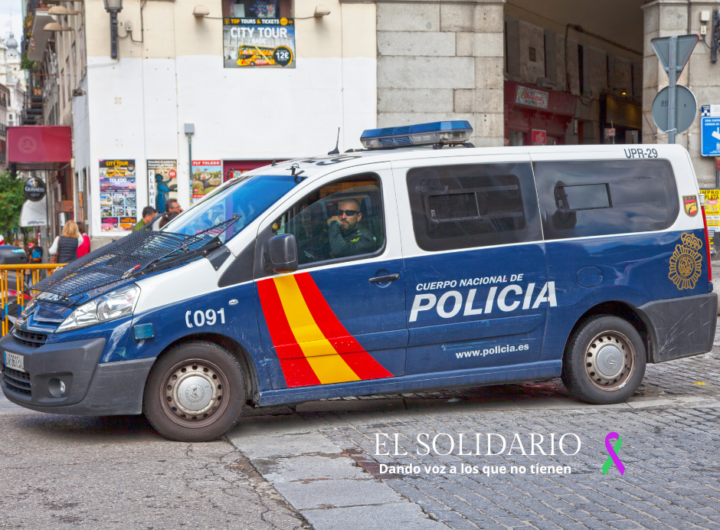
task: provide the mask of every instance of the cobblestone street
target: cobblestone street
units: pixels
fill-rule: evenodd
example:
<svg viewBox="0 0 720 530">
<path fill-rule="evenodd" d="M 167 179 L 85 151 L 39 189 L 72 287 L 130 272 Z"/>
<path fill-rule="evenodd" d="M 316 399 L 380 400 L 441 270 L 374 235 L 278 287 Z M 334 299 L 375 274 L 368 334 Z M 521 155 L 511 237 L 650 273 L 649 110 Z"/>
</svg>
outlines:
<svg viewBox="0 0 720 530">
<path fill-rule="evenodd" d="M 455 529 L 541 528 L 546 529 L 720 528 L 720 403 L 718 337 L 714 353 L 659 365 L 649 365 L 643 385 L 629 404 L 599 407 L 579 403 L 568 398 L 560 381 L 430 394 L 323 401 L 298 406 L 296 411 L 281 409 L 273 411 L 276 421 L 284 415 L 288 423 L 298 420 L 314 427 L 365 471 L 420 508 L 431 519 Z M 626 471 L 622 477 L 613 465 L 605 476 L 600 469 L 609 455 L 605 447 L 605 435 L 614 431 L 622 436 L 622 447 L 618 453 Z M 487 456 L 487 432 L 504 436 L 509 450 L 517 432 L 527 456 L 516 445 L 511 455 Z M 555 456 L 531 455 L 530 433 L 542 434 L 546 439 L 540 447 L 550 454 L 549 437 L 555 432 Z M 344 524 L 317 519 L 310 510 L 301 513 L 318 528 L 344 528 Z M 357 510 L 364 502 L 325 505 L 323 509 L 337 512 Z M 582 442 L 579 453 L 573 437 L 565 438 L 565 457 L 556 445 L 564 433 L 576 433 Z M 539 466 L 569 466 L 570 474 L 564 471 L 539 473 Z M 322 457 L 325 450 L 318 446 L 308 448 L 304 453 Z M 262 473 L 268 461 L 249 457 Z M 464 433 L 463 452 L 470 456 L 459 456 L 458 439 Z M 495 436 L 491 451 L 500 452 L 499 436 Z M 475 455 L 476 433 L 481 433 L 479 455 Z M 510 473 L 512 466 L 524 466 L 525 472 Z M 290 492 L 288 502 L 303 511 Z M 429 451 L 417 441 L 422 432 Z M 394 456 L 396 435 L 399 442 L 398 453 L 408 455 Z M 380 465 L 404 466 L 404 470 L 388 469 Z M 492 474 L 505 465 L 506 474 Z M 490 474 L 483 474 L 483 466 L 489 466 Z M 237 438 L 243 436 L 243 427 L 238 428 Z M 475 465 L 480 473 L 467 471 Z M 377 434 L 384 445 L 377 447 Z M 332 480 L 330 476 L 311 480 Z"/>
<path fill-rule="evenodd" d="M 0 493 L 5 518 L 0 526 L 18 528 L 177 528 L 187 523 L 199 528 L 311 528 L 318 530 L 365 530 L 399 528 L 416 530 L 532 528 L 547 529 L 720 528 L 720 387 L 720 341 L 717 336 L 713 353 L 648 367 L 643 385 L 628 403 L 599 408 L 569 399 L 560 381 L 428 393 L 314 401 L 293 407 L 253 410 L 225 440 L 204 444 L 171 443 L 156 435 L 142 417 L 84 418 L 36 414 L 0 400 L 5 468 Z M 613 464 L 605 476 L 601 469 L 608 456 L 604 439 L 609 432 L 618 432 L 623 439 L 618 454 L 626 469 L 623 476 Z M 493 433 L 492 451 L 503 455 L 487 456 L 487 433 Z M 462 433 L 464 437 L 461 457 L 458 445 Z M 396 435 L 400 456 L 394 456 Z M 508 445 L 503 451 L 500 436 L 504 437 Z M 406 467 L 392 470 L 380 465 Z"/>
</svg>

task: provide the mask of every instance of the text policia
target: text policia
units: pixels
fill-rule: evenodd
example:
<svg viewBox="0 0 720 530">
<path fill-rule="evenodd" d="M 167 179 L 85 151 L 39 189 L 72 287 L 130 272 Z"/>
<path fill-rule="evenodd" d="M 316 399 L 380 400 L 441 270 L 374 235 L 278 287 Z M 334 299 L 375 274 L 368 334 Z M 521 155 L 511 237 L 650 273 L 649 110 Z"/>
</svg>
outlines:
<svg viewBox="0 0 720 530">
<path fill-rule="evenodd" d="M 536 289 L 536 283 L 528 283 L 526 288 L 516 283 L 505 286 L 498 292 L 499 288 L 496 284 L 489 288 L 484 303 L 474 308 L 478 289 L 474 288 L 470 289 L 466 298 L 460 291 L 452 290 L 445 292 L 439 297 L 432 293 L 424 293 L 431 290 L 499 283 L 506 283 L 510 281 L 522 282 L 523 274 L 507 276 L 496 276 L 445 281 L 417 284 L 416 289 L 424 294 L 416 294 L 412 306 L 409 321 L 413 322 L 417 321 L 419 313 L 435 308 L 440 318 L 451 318 L 459 315 L 464 306 L 461 316 L 472 316 L 491 313 L 496 302 L 500 311 L 511 312 L 521 307 L 522 310 L 539 308 L 540 304 L 547 303 L 552 307 L 556 307 L 557 303 L 555 291 L 555 282 L 551 281 Z"/>
</svg>

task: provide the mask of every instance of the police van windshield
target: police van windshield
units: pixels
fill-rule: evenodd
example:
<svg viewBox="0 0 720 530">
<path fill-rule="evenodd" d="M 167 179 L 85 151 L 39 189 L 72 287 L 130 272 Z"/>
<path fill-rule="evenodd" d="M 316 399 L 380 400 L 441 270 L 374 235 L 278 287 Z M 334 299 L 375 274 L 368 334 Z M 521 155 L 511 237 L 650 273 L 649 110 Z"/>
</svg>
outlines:
<svg viewBox="0 0 720 530">
<path fill-rule="evenodd" d="M 240 218 L 220 237 L 224 241 L 228 240 L 238 233 L 301 181 L 291 176 L 281 176 L 259 175 L 261 176 L 241 177 L 225 186 L 220 188 L 163 227 L 165 231 L 190 235 L 194 235 L 233 218 L 236 214 Z"/>
</svg>

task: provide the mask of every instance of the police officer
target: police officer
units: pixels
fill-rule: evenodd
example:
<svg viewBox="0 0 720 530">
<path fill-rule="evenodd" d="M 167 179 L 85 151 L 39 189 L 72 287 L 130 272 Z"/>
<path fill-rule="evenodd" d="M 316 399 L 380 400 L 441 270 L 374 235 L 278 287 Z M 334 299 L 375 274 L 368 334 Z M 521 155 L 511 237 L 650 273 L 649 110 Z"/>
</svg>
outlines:
<svg viewBox="0 0 720 530">
<path fill-rule="evenodd" d="M 374 239 L 367 229 L 359 225 L 362 218 L 359 201 L 353 199 L 344 199 L 339 202 L 337 214 L 327 220 L 331 255 L 336 258 L 352 256 L 373 252 L 377 248 Z"/>
</svg>

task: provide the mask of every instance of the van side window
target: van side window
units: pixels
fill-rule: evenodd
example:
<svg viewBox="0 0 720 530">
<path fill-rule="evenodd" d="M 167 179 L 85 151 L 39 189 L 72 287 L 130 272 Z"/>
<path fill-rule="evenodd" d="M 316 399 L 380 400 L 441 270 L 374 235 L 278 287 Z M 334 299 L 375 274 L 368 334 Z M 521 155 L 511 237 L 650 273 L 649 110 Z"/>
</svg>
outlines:
<svg viewBox="0 0 720 530">
<path fill-rule="evenodd" d="M 339 180 L 318 189 L 306 196 L 281 215 L 272 225 L 272 234 L 293 234 L 296 240 L 300 266 L 331 260 L 372 254 L 383 248 L 385 236 L 381 186 L 380 178 L 375 174 L 365 174 Z"/>
<path fill-rule="evenodd" d="M 530 163 L 522 164 L 482 164 L 415 168 L 408 171 L 407 180 L 415 237 L 419 248 L 428 251 L 442 251 L 541 240 L 542 236 L 535 188 Z"/>
<path fill-rule="evenodd" d="M 542 216 L 544 235 L 546 240 L 662 230 L 672 225 L 679 213 L 679 203 L 675 181 L 670 162 L 662 160 L 624 160 L 620 161 L 574 161 L 538 162 L 534 165 Z"/>
</svg>

